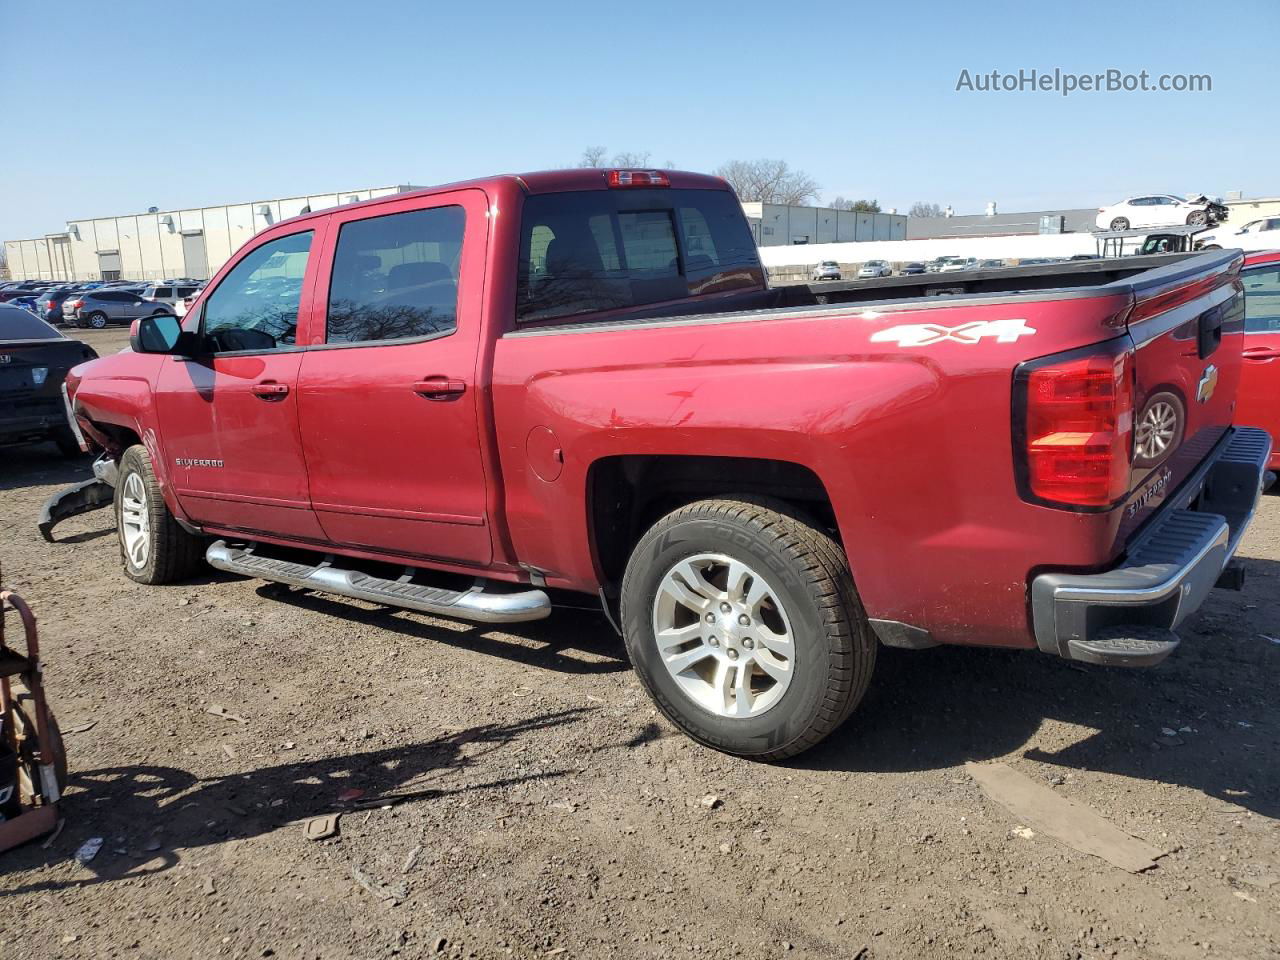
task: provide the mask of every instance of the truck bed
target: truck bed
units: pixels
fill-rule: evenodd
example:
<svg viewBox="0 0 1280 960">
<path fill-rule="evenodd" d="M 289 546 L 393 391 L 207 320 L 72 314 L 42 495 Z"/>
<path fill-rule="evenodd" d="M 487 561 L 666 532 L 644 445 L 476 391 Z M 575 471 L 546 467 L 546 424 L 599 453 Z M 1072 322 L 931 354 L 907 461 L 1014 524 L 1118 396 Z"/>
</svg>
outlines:
<svg viewBox="0 0 1280 960">
<path fill-rule="evenodd" d="M 1192 253 L 1156 255 L 1105 260 L 1073 261 L 1055 264 L 859 280 L 778 285 L 766 291 L 743 293 L 691 305 L 688 301 L 667 305 L 655 305 L 619 312 L 609 318 L 578 322 L 527 325 L 520 330 L 539 333 L 576 332 L 652 323 L 729 322 L 755 314 L 757 319 L 802 312 L 807 308 L 860 304 L 881 309 L 906 307 L 941 297 L 949 303 L 1036 300 L 1129 293 L 1137 296 L 1230 261 L 1236 256 L 1234 251 L 1215 250 Z"/>
</svg>

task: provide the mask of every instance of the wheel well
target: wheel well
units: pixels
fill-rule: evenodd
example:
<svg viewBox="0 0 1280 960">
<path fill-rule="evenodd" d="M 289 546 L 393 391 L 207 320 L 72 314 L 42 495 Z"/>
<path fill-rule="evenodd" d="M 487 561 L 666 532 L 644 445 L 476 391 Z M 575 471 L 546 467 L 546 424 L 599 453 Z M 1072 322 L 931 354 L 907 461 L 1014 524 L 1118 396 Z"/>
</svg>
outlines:
<svg viewBox="0 0 1280 960">
<path fill-rule="evenodd" d="M 141 443 L 141 440 L 137 433 L 127 427 L 114 424 L 106 424 L 90 421 L 93 430 L 108 442 L 104 445 L 106 450 L 117 461 L 130 446 Z"/>
<path fill-rule="evenodd" d="M 684 505 L 707 498 L 751 494 L 770 496 L 797 508 L 838 541 L 839 536 L 829 496 L 818 476 L 809 468 L 792 462 L 751 458 L 689 456 L 637 455 L 603 458 L 592 465 L 587 478 L 588 518 L 592 546 L 605 583 L 614 585 L 620 582 L 632 547 L 649 527 L 664 515 Z"/>
</svg>

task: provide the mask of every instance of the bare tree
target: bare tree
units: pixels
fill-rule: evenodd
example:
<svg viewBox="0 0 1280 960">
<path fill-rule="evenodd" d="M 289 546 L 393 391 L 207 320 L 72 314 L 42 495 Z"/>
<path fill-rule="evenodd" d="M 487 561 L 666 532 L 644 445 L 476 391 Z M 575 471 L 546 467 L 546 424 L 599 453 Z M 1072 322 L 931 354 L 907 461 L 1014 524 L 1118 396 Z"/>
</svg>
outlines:
<svg viewBox="0 0 1280 960">
<path fill-rule="evenodd" d="M 2 242 L 0 242 L 0 280 L 7 280 L 10 276 L 7 261 L 7 255 Z"/>
<path fill-rule="evenodd" d="M 747 161 L 739 160 L 728 161 L 716 170 L 715 174 L 727 180 L 734 189 L 741 201 L 801 205 L 818 198 L 819 186 L 815 180 L 802 171 L 791 169 L 785 160 L 760 159 Z"/>
<path fill-rule="evenodd" d="M 935 203 L 916 201 L 910 208 L 908 212 L 908 216 L 918 218 L 937 218 L 944 216 L 944 210 L 939 204 Z"/>
<path fill-rule="evenodd" d="M 638 152 L 622 152 L 615 154 L 612 160 L 612 166 L 619 167 L 630 167 L 635 168 L 648 166 L 651 154 L 647 151 Z"/>
<path fill-rule="evenodd" d="M 646 167 L 649 163 L 651 154 L 647 151 L 627 151 L 616 153 L 610 158 L 608 154 L 608 148 L 604 146 L 589 146 L 583 150 L 578 166 L 584 168 L 602 168 L 607 167 L 629 168 Z"/>
<path fill-rule="evenodd" d="M 835 209 L 869 213 L 881 213 L 881 208 L 877 200 L 850 200 L 838 195 L 830 204 L 830 207 Z"/>
</svg>

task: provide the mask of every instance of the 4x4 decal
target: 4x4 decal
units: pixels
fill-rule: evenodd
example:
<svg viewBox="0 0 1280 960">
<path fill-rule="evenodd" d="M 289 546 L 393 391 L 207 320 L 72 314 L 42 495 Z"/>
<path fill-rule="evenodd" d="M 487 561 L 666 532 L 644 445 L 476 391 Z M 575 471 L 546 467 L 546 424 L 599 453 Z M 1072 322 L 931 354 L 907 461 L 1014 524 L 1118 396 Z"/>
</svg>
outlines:
<svg viewBox="0 0 1280 960">
<path fill-rule="evenodd" d="M 1025 319 L 1003 319 L 992 321 L 976 321 L 951 327 L 931 323 L 899 325 L 878 331 L 870 336 L 871 342 L 892 342 L 904 346 L 924 346 L 946 341 L 970 345 L 977 344 L 984 338 L 993 338 L 1000 343 L 1013 343 L 1023 336 L 1036 334 L 1036 330 L 1028 326 Z"/>
</svg>

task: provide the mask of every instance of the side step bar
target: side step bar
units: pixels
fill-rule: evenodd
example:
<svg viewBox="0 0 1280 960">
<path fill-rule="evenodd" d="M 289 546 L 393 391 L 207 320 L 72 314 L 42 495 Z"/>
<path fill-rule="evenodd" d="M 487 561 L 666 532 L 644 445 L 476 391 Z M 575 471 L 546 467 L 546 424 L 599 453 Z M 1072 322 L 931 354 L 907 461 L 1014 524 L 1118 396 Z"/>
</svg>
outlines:
<svg viewBox="0 0 1280 960">
<path fill-rule="evenodd" d="M 522 622 L 546 618 L 551 612 L 550 598 L 541 590 L 533 589 L 510 593 L 489 593 L 478 585 L 463 591 L 450 590 L 413 584 L 409 579 L 390 580 L 334 566 L 327 561 L 311 565 L 255 554 L 253 546 L 230 545 L 222 539 L 210 544 L 205 559 L 214 568 L 239 575 L 289 584 L 295 586 L 463 620 L 496 623 Z"/>
</svg>

